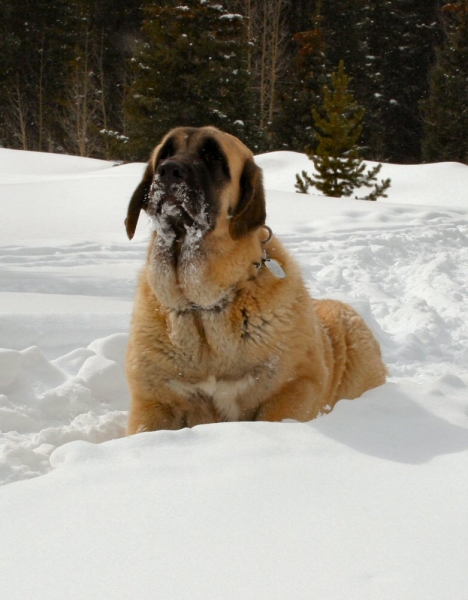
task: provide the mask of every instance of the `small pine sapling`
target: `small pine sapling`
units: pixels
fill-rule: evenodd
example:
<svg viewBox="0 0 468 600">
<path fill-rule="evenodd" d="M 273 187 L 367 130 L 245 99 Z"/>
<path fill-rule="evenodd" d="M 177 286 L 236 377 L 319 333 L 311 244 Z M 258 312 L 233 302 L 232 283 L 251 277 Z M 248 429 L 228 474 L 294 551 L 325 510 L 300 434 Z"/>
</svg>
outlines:
<svg viewBox="0 0 468 600">
<path fill-rule="evenodd" d="M 362 120 L 366 110 L 359 105 L 348 88 L 351 79 L 345 73 L 343 60 L 341 61 L 337 72 L 332 74 L 332 88 L 324 86 L 324 101 L 321 115 L 316 109 L 312 111 L 314 119 L 316 137 L 319 143 L 315 152 L 305 149 L 308 156 L 313 162 L 317 174 L 310 176 L 304 171 L 296 176 L 295 188 L 300 193 L 308 193 L 309 187 L 313 186 L 327 196 L 335 197 L 350 196 L 356 188 L 367 187 L 374 187 L 373 191 L 362 199 L 375 200 L 379 197 L 386 197 L 385 191 L 390 187 L 390 179 L 383 180 L 378 185 L 376 177 L 381 168 L 380 164 L 366 172 L 366 165 L 361 157 L 358 144 L 362 131 Z"/>
</svg>

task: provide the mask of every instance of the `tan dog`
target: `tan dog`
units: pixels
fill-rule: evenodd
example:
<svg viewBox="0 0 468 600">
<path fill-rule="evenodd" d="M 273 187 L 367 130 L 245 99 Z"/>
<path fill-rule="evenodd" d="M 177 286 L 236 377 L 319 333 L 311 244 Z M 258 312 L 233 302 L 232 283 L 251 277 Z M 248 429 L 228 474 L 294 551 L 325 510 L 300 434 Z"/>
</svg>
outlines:
<svg viewBox="0 0 468 600">
<path fill-rule="evenodd" d="M 142 181 L 130 200 L 126 225 L 129 238 L 133 237 L 141 208 L 152 217 L 155 229 L 137 291 L 127 358 L 127 374 L 132 396 L 128 433 L 161 429 L 176 429 L 208 422 L 247 420 L 279 421 L 286 418 L 306 421 L 330 410 L 340 398 L 357 398 L 366 390 L 384 384 L 386 373 L 378 343 L 359 315 L 349 306 L 333 300 L 316 301 L 309 296 L 298 266 L 281 244 L 264 225 L 266 216 L 261 170 L 255 165 L 252 153 L 236 138 L 211 127 L 174 129 L 153 152 Z"/>
</svg>

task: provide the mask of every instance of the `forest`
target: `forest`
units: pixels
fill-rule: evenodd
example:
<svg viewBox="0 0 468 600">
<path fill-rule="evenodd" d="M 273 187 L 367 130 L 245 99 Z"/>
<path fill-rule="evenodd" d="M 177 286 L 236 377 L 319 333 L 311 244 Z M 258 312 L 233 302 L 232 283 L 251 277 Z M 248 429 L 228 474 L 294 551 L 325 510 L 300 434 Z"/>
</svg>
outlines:
<svg viewBox="0 0 468 600">
<path fill-rule="evenodd" d="M 456 161 L 468 164 L 468 0 L 297 0 L 164 0 L 157 2 L 138 0 L 2 0 L 0 7 L 0 145 L 8 148 L 72 154 L 120 161 L 145 160 L 158 139 L 174 125 L 213 125 L 237 135 L 257 153 L 275 150 L 312 151 L 318 142 L 313 114 L 321 109 L 324 91 L 342 60 L 352 91 L 364 114 L 359 145 L 365 159 L 405 164 L 427 162 Z"/>
</svg>

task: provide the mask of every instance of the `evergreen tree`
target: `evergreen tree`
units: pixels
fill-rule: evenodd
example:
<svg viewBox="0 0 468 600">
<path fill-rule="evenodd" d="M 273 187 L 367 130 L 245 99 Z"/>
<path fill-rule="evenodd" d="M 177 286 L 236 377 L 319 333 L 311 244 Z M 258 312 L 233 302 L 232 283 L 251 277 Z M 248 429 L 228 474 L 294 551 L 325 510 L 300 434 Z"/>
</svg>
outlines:
<svg viewBox="0 0 468 600">
<path fill-rule="evenodd" d="M 308 152 L 309 157 L 313 162 L 317 174 L 311 177 L 304 171 L 297 178 L 296 188 L 302 193 L 307 193 L 309 186 L 314 186 L 325 195 L 333 197 L 350 196 L 355 188 L 374 186 L 374 190 L 363 199 L 374 200 L 383 195 L 390 185 L 389 179 L 376 183 L 381 164 L 366 172 L 366 166 L 361 158 L 358 144 L 362 131 L 362 120 L 366 110 L 358 104 L 349 90 L 350 78 L 345 74 L 343 61 L 341 61 L 338 70 L 332 76 L 332 89 L 326 86 L 324 90 L 323 115 L 313 109 L 316 132 L 319 143 L 315 153 Z"/>
<path fill-rule="evenodd" d="M 335 0 L 331 2 L 326 0 L 321 2 L 320 11 L 327 50 L 327 57 L 333 70 L 337 69 L 340 61 L 344 61 L 354 81 L 359 80 L 366 69 L 366 61 L 367 49 L 362 38 L 362 23 L 365 17 L 365 7 L 374 0 Z"/>
<path fill-rule="evenodd" d="M 125 154 L 125 145 L 127 141 L 124 111 L 124 98 L 129 76 L 128 61 L 131 57 L 131 46 L 128 42 L 138 35 L 143 19 L 143 13 L 140 0 L 79 0 L 90 3 L 92 8 L 89 12 L 91 23 L 92 64 L 94 75 L 94 83 L 97 89 L 99 101 L 99 135 L 103 155 L 107 158 L 122 158 Z"/>
<path fill-rule="evenodd" d="M 18 2 L 11 0 L 2 0 L 0 17 L 0 51 L 2 66 L 0 73 L 0 139 L 3 144 L 15 148 L 21 148 L 33 150 L 55 150 L 60 144 L 60 127 L 57 121 L 57 113 L 64 99 L 64 85 L 69 61 L 72 55 L 73 37 L 73 6 L 65 0 L 56 0 L 52 3 L 45 0 L 25 0 Z"/>
<path fill-rule="evenodd" d="M 423 147 L 423 156 L 426 161 L 459 161 L 468 164 L 468 0 L 460 0 L 455 3 L 447 5 L 443 8 L 444 23 L 446 34 L 445 44 L 437 52 L 437 59 L 430 73 L 430 96 L 422 105 L 425 123 L 425 135 Z"/>
<path fill-rule="evenodd" d="M 60 121 L 63 131 L 63 146 L 67 152 L 84 156 L 101 156 L 105 158 L 122 158 L 125 153 L 125 124 L 123 112 L 124 91 L 127 77 L 126 58 L 130 56 L 126 40 L 132 36 L 132 31 L 138 31 L 142 16 L 136 0 L 117 1 L 103 0 L 74 0 L 74 34 L 73 57 L 69 62 L 67 76 L 65 80 L 66 93 L 61 112 Z"/>
<path fill-rule="evenodd" d="M 364 153 L 367 158 L 402 163 L 420 162 L 421 152 L 422 126 L 419 110 L 419 103 L 428 93 L 428 72 L 433 59 L 433 47 L 439 33 L 439 27 L 436 17 L 439 0 L 428 0 L 416 2 L 405 0 L 369 0 L 361 12 L 361 20 L 359 24 L 359 42 L 363 49 L 365 57 L 364 69 L 359 73 L 351 72 L 354 77 L 356 95 L 366 108 L 366 115 L 363 122 L 363 135 Z"/>
<path fill-rule="evenodd" d="M 238 136 L 255 148 L 255 133 L 253 125 L 253 101 L 246 62 L 245 23 L 240 15 L 228 13 L 221 5 L 210 0 L 187 0 L 182 7 L 177 1 L 166 2 L 164 6 L 156 6 L 151 2 L 144 7 L 146 17 L 143 27 L 144 40 L 139 46 L 133 60 L 135 78 L 127 98 L 127 117 L 131 151 L 134 158 L 145 158 L 156 141 L 171 128 L 180 125 L 191 126 L 214 125 Z"/>
<path fill-rule="evenodd" d="M 307 31 L 310 26 L 310 19 L 311 15 L 316 15 L 318 11 L 317 10 L 318 4 L 322 2 L 322 0 L 289 0 L 290 6 L 288 24 L 291 37 L 298 32 Z"/>
<path fill-rule="evenodd" d="M 363 125 L 362 150 L 364 156 L 369 159 L 406 163 L 419 162 L 421 153 L 422 124 L 419 112 L 419 103 L 427 94 L 428 86 L 427 81 L 429 68 L 433 60 L 433 48 L 439 34 L 439 28 L 436 16 L 440 0 L 419 0 L 413 3 L 406 0 L 337 0 L 333 2 L 324 2 L 322 11 L 323 19 L 322 25 L 327 46 L 327 57 L 334 69 L 340 60 L 344 60 L 353 79 L 355 95 L 366 109 Z"/>
<path fill-rule="evenodd" d="M 242 14 L 246 23 L 246 38 L 248 61 L 248 69 L 251 75 L 250 80 L 253 92 L 252 99 L 256 116 L 256 127 L 259 133 L 259 144 L 257 149 L 264 152 L 276 148 L 274 124 L 281 112 L 281 107 L 279 103 L 279 91 L 284 82 L 289 66 L 289 60 L 287 52 L 289 33 L 287 25 L 290 19 L 291 7 L 291 0 L 226 0 L 225 4 L 234 12 Z"/>
<path fill-rule="evenodd" d="M 118 158 L 120 151 L 117 141 L 125 127 L 122 108 L 126 73 L 123 67 L 133 31 L 141 25 L 140 0 L 35 0 L 3 0 L 0 4 L 0 144 L 14 148 L 77 153 L 91 153 L 93 144 L 83 147 L 83 141 L 87 138 L 94 143 L 94 155 Z M 88 119 L 88 132 L 80 126 L 81 142 L 75 132 L 79 115 L 83 123 Z M 88 96 L 85 104 L 82 96 Z"/>
<path fill-rule="evenodd" d="M 366 110 L 362 123 L 361 151 L 364 158 L 406 163 L 419 161 L 423 132 L 425 160 L 465 160 L 464 85 L 466 78 L 466 0 L 453 0 L 442 13 L 444 19 L 436 18 L 443 0 L 347 0 L 278 0 L 274 2 L 254 0 L 189 0 L 185 2 L 136 0 L 2 0 L 0 7 L 0 145 L 25 149 L 91 153 L 109 158 L 122 158 L 127 134 L 131 136 L 132 150 L 127 157 L 142 158 L 160 134 L 177 123 L 215 124 L 241 137 L 255 149 L 287 148 L 302 151 L 305 143 L 316 147 L 311 108 L 322 103 L 322 85 L 330 81 L 328 73 L 344 60 L 353 79 L 354 94 Z M 71 126 L 84 106 L 89 128 L 81 128 L 80 147 Z M 274 5 L 282 7 L 276 38 L 270 26 Z M 435 45 L 444 41 L 430 76 L 430 99 L 421 103 L 429 94 L 428 72 L 435 59 Z M 80 77 L 89 101 L 81 105 Z M 284 54 L 284 25 L 290 34 L 288 49 Z M 445 38 L 440 37 L 444 22 Z M 143 32 L 139 28 L 145 15 Z"/>
<path fill-rule="evenodd" d="M 293 44 L 290 53 L 290 62 L 288 72 L 279 91 L 279 100 L 281 108 L 273 124 L 275 147 L 303 152 L 307 145 L 315 148 L 313 123 L 311 107 L 316 109 L 323 103 L 322 91 L 328 80 L 327 76 L 328 68 L 326 57 L 326 47 L 321 23 L 320 4 L 317 13 L 313 19 L 313 28 L 294 34 L 292 40 Z"/>
</svg>

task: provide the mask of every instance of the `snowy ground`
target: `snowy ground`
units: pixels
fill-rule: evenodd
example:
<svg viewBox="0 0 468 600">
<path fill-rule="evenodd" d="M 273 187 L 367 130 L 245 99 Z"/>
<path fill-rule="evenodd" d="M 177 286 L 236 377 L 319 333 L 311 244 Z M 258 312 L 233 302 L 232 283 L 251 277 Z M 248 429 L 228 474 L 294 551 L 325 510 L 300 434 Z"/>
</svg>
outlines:
<svg viewBox="0 0 468 600">
<path fill-rule="evenodd" d="M 144 165 L 113 166 L 104 161 L 0 149 L 0 483 L 9 484 L 0 489 L 0 597 L 10 600 L 128 599 L 337 600 L 463 600 L 468 598 L 468 188 L 468 167 L 454 163 L 414 166 L 383 165 L 382 176 L 393 178 L 389 198 L 376 203 L 294 194 L 294 174 L 312 165 L 303 155 L 281 152 L 259 156 L 268 192 L 268 223 L 298 258 L 313 296 L 346 299 L 362 313 L 380 340 L 391 375 L 389 383 L 355 401 L 341 401 L 332 413 L 307 424 L 234 423 L 203 426 L 188 431 L 147 433 L 123 439 L 128 399 L 123 367 L 136 276 L 143 263 L 148 232 L 142 218 L 135 239 L 127 242 L 123 225 L 127 202 L 141 175 Z"/>
</svg>

